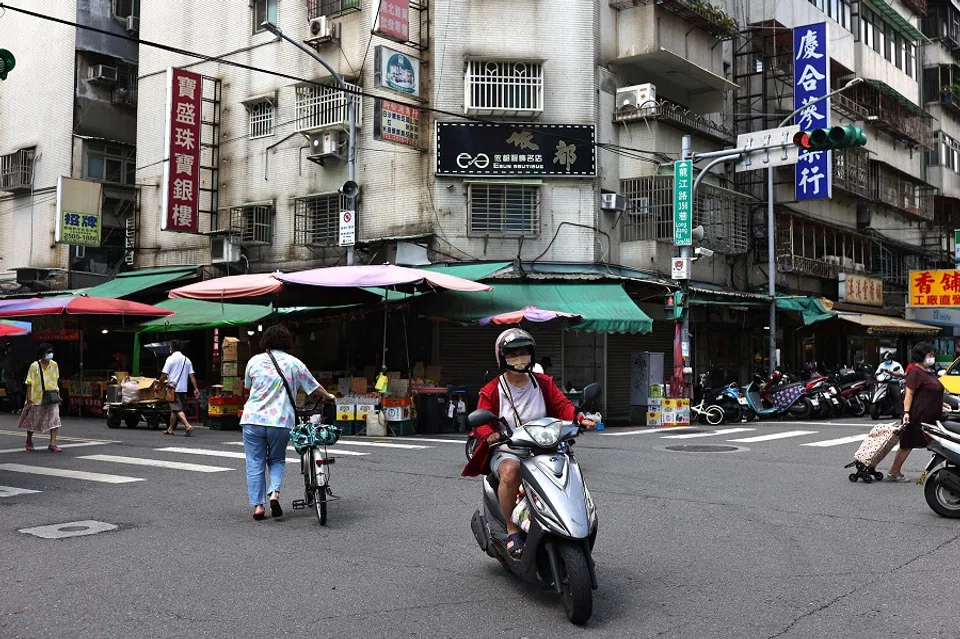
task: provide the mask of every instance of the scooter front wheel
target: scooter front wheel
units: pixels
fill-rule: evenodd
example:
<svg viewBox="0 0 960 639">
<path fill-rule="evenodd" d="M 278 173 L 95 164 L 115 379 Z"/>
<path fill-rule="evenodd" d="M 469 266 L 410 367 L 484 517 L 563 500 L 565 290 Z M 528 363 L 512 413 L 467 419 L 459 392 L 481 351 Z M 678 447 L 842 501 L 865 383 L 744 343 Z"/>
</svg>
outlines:
<svg viewBox="0 0 960 639">
<path fill-rule="evenodd" d="M 562 587 L 562 600 L 564 610 L 569 621 L 578 625 L 584 624 L 592 617 L 593 597 L 589 569 L 583 545 L 565 542 L 558 545 L 559 554 L 563 564 Z"/>
</svg>

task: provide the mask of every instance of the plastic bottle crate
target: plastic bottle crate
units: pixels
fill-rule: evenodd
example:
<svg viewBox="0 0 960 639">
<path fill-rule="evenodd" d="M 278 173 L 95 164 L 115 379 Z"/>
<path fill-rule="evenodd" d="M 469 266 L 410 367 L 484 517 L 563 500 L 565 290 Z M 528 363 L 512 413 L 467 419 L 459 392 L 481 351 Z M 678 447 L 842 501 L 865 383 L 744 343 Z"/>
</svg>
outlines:
<svg viewBox="0 0 960 639">
<path fill-rule="evenodd" d="M 395 435 L 400 436 L 405 436 L 415 434 L 415 420 L 405 420 L 403 421 L 389 422 L 388 425 Z"/>
<path fill-rule="evenodd" d="M 240 418 L 234 414 L 235 415 L 222 416 L 208 415 L 207 422 L 208 427 L 215 430 L 241 430 Z"/>
<path fill-rule="evenodd" d="M 357 421 L 336 421 L 335 424 L 341 431 L 341 435 L 345 436 L 356 435 L 365 427 L 365 423 Z"/>
</svg>

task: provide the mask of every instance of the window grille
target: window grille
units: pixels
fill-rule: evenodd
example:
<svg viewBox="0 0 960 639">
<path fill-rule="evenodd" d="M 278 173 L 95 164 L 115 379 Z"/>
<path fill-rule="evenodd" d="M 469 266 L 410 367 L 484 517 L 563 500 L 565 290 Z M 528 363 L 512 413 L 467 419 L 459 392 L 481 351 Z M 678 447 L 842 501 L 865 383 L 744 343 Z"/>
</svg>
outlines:
<svg viewBox="0 0 960 639">
<path fill-rule="evenodd" d="M 0 191 L 16 192 L 30 189 L 32 184 L 35 153 L 35 148 L 22 149 L 7 155 L 0 156 Z"/>
<path fill-rule="evenodd" d="M 296 102 L 295 106 L 297 131 L 305 131 L 340 126 L 346 126 L 348 122 L 348 112 L 345 92 L 333 86 L 304 85 L 296 87 Z M 354 94 L 357 112 L 357 125 L 360 125 L 360 111 L 361 101 L 358 95 Z M 348 84 L 347 88 L 353 91 L 359 91 L 358 87 Z"/>
<path fill-rule="evenodd" d="M 531 185 L 476 183 L 471 183 L 468 190 L 469 229 L 471 234 L 503 236 L 537 236 L 540 230 L 540 187 Z"/>
<path fill-rule="evenodd" d="M 322 16 L 336 17 L 341 15 L 350 11 L 356 11 L 360 9 L 360 0 L 307 0 L 308 20 Z"/>
<path fill-rule="evenodd" d="M 465 107 L 467 113 L 490 115 L 494 114 L 521 115 L 535 116 L 543 112 L 543 73 L 542 64 L 533 62 L 513 62 L 473 60 L 468 62 L 465 81 Z"/>
<path fill-rule="evenodd" d="M 295 219 L 295 244 L 299 246 L 337 246 L 339 241 L 339 228 L 340 212 L 346 209 L 348 203 L 345 198 L 336 193 L 296 198 Z"/>
<path fill-rule="evenodd" d="M 248 112 L 248 134 L 251 139 L 256 138 L 274 135 L 275 109 L 274 105 L 269 99 L 256 102 L 245 105 Z"/>
<path fill-rule="evenodd" d="M 244 245 L 271 244 L 273 240 L 275 216 L 274 207 L 270 205 L 251 205 L 231 209 L 230 218 L 230 230 L 239 237 L 240 243 Z"/>
</svg>

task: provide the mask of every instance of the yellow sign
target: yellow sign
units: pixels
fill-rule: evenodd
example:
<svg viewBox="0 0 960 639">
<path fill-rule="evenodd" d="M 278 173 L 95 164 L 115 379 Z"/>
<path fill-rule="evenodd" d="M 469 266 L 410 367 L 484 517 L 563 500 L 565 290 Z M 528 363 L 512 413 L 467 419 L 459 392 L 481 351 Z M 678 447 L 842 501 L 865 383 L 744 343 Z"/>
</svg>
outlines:
<svg viewBox="0 0 960 639">
<path fill-rule="evenodd" d="M 960 270 L 924 270 L 910 272 L 910 289 L 909 306 L 960 306 Z"/>
<path fill-rule="evenodd" d="M 101 222 L 99 213 L 78 213 L 63 211 L 61 221 L 60 243 L 90 246 L 101 246 Z"/>
<path fill-rule="evenodd" d="M 879 307 L 883 307 L 883 284 L 882 280 L 849 273 L 840 273 L 840 299 L 845 302 Z"/>
</svg>

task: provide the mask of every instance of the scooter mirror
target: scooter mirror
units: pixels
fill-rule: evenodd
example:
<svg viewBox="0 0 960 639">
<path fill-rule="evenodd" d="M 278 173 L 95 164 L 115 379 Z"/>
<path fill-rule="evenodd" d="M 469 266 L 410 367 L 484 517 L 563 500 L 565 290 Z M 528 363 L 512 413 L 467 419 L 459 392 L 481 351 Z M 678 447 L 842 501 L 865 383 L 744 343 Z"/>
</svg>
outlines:
<svg viewBox="0 0 960 639">
<path fill-rule="evenodd" d="M 491 412 L 485 409 L 479 409 L 470 413 L 467 418 L 468 426 L 472 429 L 474 429 L 484 425 L 492 423 L 497 421 L 497 417 Z"/>
<path fill-rule="evenodd" d="M 584 388 L 582 394 L 581 410 L 587 410 L 591 408 L 593 404 L 599 400 L 602 394 L 602 387 L 597 383 L 591 383 Z"/>
</svg>

